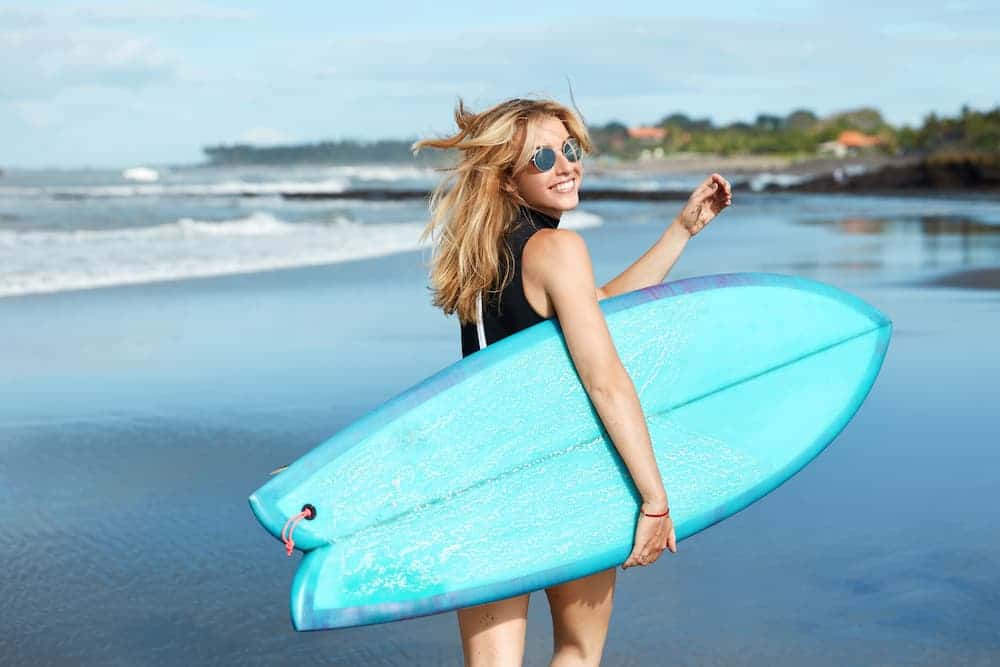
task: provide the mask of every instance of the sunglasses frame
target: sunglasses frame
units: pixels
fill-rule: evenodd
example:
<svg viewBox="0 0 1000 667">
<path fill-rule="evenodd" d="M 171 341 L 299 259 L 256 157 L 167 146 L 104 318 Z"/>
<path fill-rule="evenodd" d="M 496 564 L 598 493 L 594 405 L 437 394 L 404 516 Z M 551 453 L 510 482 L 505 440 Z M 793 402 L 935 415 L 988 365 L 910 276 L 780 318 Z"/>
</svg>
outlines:
<svg viewBox="0 0 1000 667">
<path fill-rule="evenodd" d="M 547 146 L 543 146 L 535 149 L 530 160 L 536 169 L 541 173 L 547 172 L 554 168 L 557 161 L 556 150 Z M 575 137 L 571 136 L 565 140 L 559 150 L 567 160 L 574 163 L 582 159 L 582 151 L 578 141 Z M 551 152 L 551 165 L 544 169 L 539 164 L 538 160 L 540 155 L 546 151 Z M 567 152 L 567 146 L 571 148 Z"/>
</svg>

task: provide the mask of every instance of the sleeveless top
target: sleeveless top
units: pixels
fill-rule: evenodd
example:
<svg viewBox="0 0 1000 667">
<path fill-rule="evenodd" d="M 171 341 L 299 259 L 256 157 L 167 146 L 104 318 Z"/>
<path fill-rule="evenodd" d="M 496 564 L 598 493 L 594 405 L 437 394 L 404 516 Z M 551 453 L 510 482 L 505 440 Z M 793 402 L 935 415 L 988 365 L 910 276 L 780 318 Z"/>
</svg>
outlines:
<svg viewBox="0 0 1000 667">
<path fill-rule="evenodd" d="M 525 245 L 534 233 L 544 228 L 558 228 L 559 220 L 533 209 L 521 207 L 512 227 L 504 239 L 513 259 L 512 279 L 498 296 L 482 294 L 480 314 L 481 328 L 476 321 L 461 325 L 462 356 L 466 357 L 485 346 L 544 320 L 531 306 L 525 296 L 522 283 L 522 254 Z"/>
</svg>

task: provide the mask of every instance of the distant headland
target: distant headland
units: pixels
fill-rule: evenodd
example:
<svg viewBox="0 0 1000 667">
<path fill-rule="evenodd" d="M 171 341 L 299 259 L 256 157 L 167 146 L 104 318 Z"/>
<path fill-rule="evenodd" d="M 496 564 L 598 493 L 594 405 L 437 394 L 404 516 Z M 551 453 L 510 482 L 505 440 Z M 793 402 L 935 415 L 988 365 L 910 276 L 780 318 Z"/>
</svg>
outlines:
<svg viewBox="0 0 1000 667">
<path fill-rule="evenodd" d="M 416 158 L 409 149 L 414 140 L 385 139 L 369 142 L 354 140 L 326 141 L 288 145 L 260 146 L 241 144 L 208 146 L 202 149 L 208 160 L 208 164 L 213 166 L 264 165 L 329 165 L 415 163 L 431 165 L 441 162 L 441 158 L 432 151 L 421 152 Z"/>
</svg>

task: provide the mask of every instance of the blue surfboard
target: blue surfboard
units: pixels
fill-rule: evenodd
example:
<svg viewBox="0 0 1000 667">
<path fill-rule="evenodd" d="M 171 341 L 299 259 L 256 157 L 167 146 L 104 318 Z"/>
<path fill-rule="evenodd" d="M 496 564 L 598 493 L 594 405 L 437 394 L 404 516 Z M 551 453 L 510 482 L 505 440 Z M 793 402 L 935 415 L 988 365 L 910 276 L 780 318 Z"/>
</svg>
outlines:
<svg viewBox="0 0 1000 667">
<path fill-rule="evenodd" d="M 622 564 L 631 550 L 640 498 L 577 375 L 556 319 L 523 330 L 457 362 L 379 406 L 303 456 L 251 495 L 250 504 L 258 520 L 274 536 L 307 505 L 315 509 L 315 518 L 298 522 L 293 540 L 305 553 L 292 585 L 291 614 L 295 629 L 312 630 L 379 623 L 445 611 L 537 590 Z M 744 273 L 700 277 L 662 284 L 604 300 L 600 304 L 619 355 L 636 387 L 668 494 L 679 541 L 735 513 L 777 487 L 819 454 L 847 424 L 870 391 L 884 359 L 891 333 L 891 321 L 867 303 L 830 285 L 778 274 Z"/>
</svg>

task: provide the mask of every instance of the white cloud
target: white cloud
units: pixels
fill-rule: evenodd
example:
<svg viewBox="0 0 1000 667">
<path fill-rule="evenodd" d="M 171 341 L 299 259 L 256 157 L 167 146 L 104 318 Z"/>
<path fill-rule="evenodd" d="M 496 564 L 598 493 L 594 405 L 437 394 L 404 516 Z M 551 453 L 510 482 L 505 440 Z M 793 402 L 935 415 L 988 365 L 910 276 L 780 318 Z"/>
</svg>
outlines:
<svg viewBox="0 0 1000 667">
<path fill-rule="evenodd" d="M 64 123 L 65 115 L 59 107 L 49 102 L 32 100 L 22 100 L 10 103 L 11 108 L 17 116 L 30 126 L 39 129 L 46 129 Z"/>
<path fill-rule="evenodd" d="M 912 100 L 901 100 L 895 91 L 909 83 L 935 81 L 940 93 L 921 102 L 928 108 L 947 98 L 957 107 L 961 100 L 989 98 L 988 81 L 1000 79 L 1000 42 L 983 40 L 982 26 L 942 25 L 932 43 L 923 30 L 885 30 L 888 21 L 858 22 L 852 14 L 808 19 L 650 18 L 643 20 L 595 17 L 542 25 L 463 28 L 412 33 L 392 32 L 338 38 L 310 53 L 323 65 L 340 98 L 362 105 L 384 98 L 421 100 L 488 89 L 497 98 L 526 94 L 525 87 L 564 99 L 569 97 L 564 76 L 571 75 L 578 101 L 606 109 L 628 99 L 647 98 L 642 109 L 620 103 L 622 119 L 651 121 L 672 110 L 712 116 L 718 120 L 750 119 L 758 112 L 782 112 L 809 106 L 821 113 L 864 105 L 879 105 L 893 121 L 911 120 Z M 954 77 L 954 68 L 974 55 L 981 70 L 978 79 Z M 655 114 L 644 118 L 635 117 L 638 112 Z"/>
<path fill-rule="evenodd" d="M 0 8 L 0 22 L 13 26 L 29 26 L 44 22 L 51 23 L 68 22 L 76 24 L 85 23 L 132 23 L 145 22 L 158 23 L 167 21 L 172 22 L 245 22 L 257 18 L 256 12 L 244 9 L 211 7 L 204 5 L 173 3 L 163 6 L 157 6 L 149 4 L 128 4 L 120 3 L 62 8 L 25 7 L 21 8 L 8 7 Z"/>
<path fill-rule="evenodd" d="M 173 77 L 176 58 L 149 38 L 124 35 L 112 32 L 88 30 L 69 33 L 35 28 L 0 33 L 0 77 L 4 82 L 0 99 L 37 98 L 52 97 L 68 87 L 79 85 L 100 85 L 125 88 L 138 88 L 152 83 L 166 81 Z"/>
<path fill-rule="evenodd" d="M 756 4 L 751 16 L 691 17 L 591 17 L 583 6 L 575 18 L 542 18 L 474 26 L 456 19 L 446 25 L 425 17 L 413 27 L 359 34 L 385 21 L 333 21 L 344 9 L 329 3 L 301 20 L 287 20 L 278 5 L 254 5 L 255 12 L 217 8 L 206 4 L 100 4 L 46 9 L 0 10 L 0 143 L 9 159 L 31 162 L 40 154 L 54 161 L 190 159 L 200 146 L 238 138 L 260 144 L 342 137 L 424 136 L 452 130 L 452 108 L 459 95 L 475 110 L 510 96 L 551 96 L 568 103 L 567 74 L 588 122 L 652 122 L 675 110 L 725 123 L 805 107 L 822 114 L 863 105 L 878 106 L 892 122 L 918 122 L 926 112 L 955 113 L 963 102 L 979 108 L 998 104 L 995 81 L 1000 79 L 1000 43 L 990 31 L 1000 13 L 990 8 L 971 9 L 954 2 L 942 9 L 914 8 L 896 0 L 888 8 L 854 0 L 796 11 L 769 12 Z M 689 12 L 713 13 L 712 5 L 691 6 Z M 278 128 L 294 128 L 293 138 Z"/>
<path fill-rule="evenodd" d="M 244 22 L 256 18 L 256 13 L 251 10 L 213 7 L 201 5 L 182 5 L 178 3 L 172 3 L 164 6 L 142 5 L 138 6 L 126 5 L 105 5 L 79 8 L 73 11 L 76 17 L 103 22 L 175 21 L 188 22 Z"/>
</svg>

